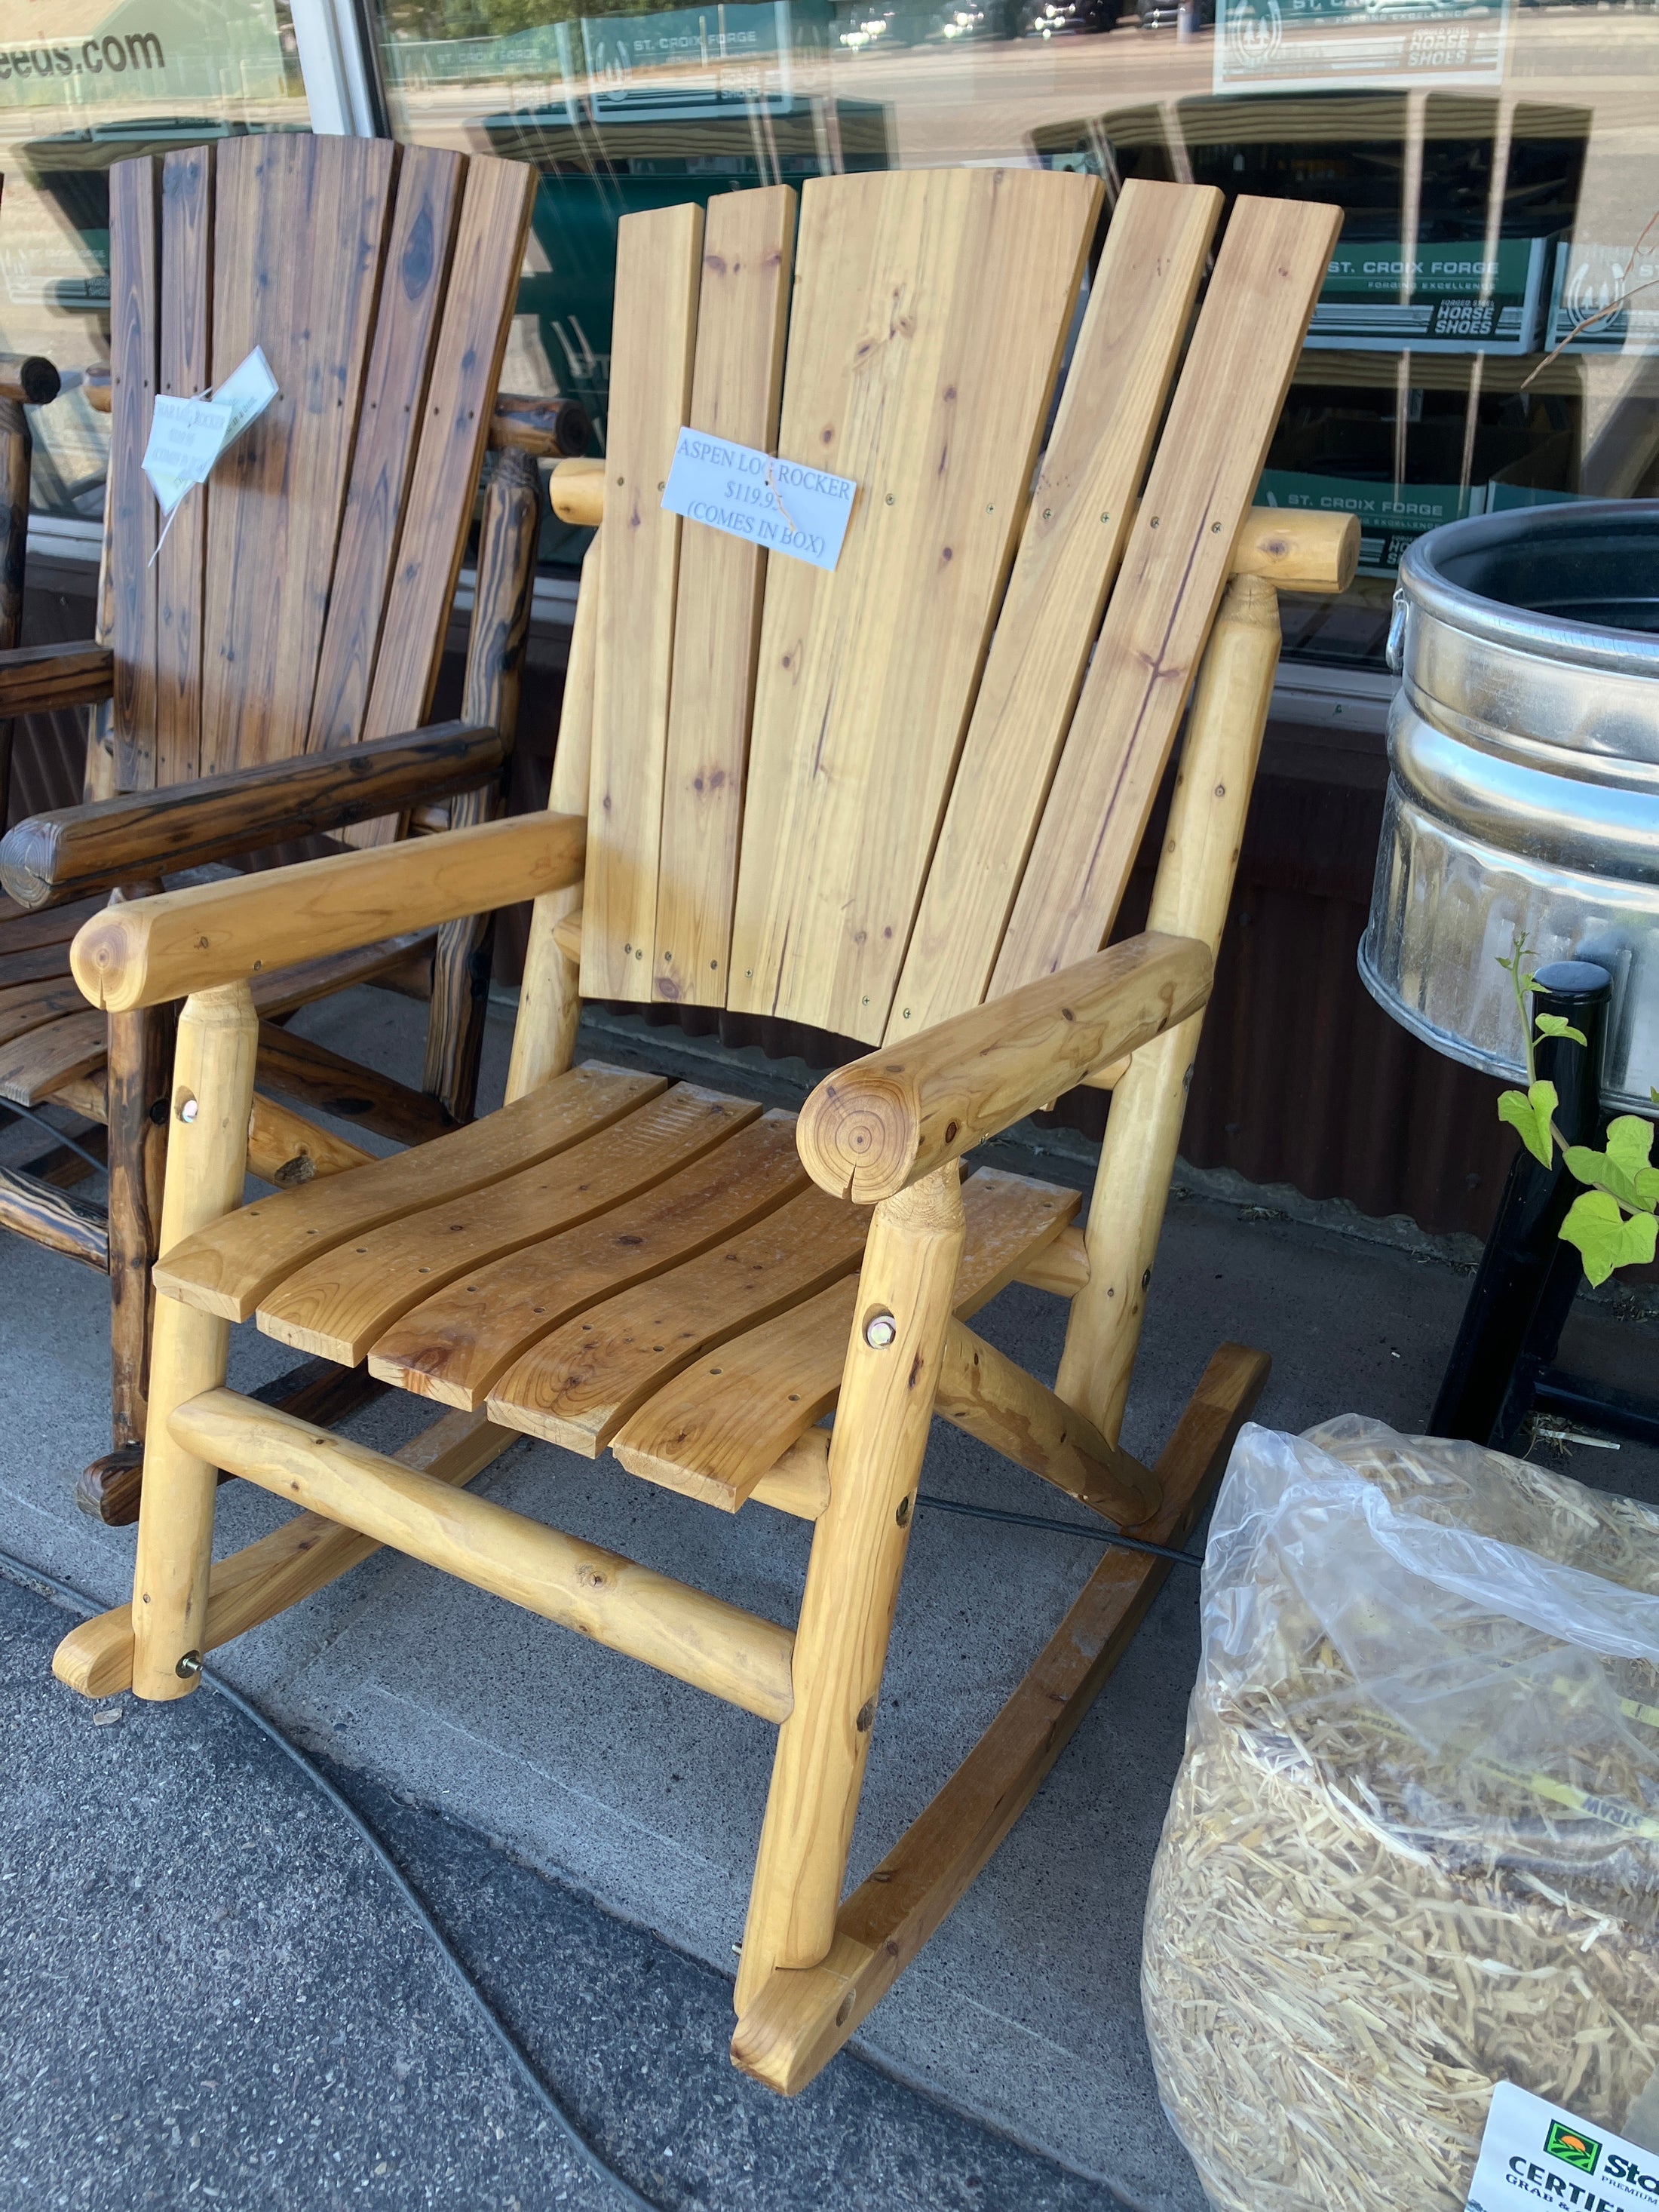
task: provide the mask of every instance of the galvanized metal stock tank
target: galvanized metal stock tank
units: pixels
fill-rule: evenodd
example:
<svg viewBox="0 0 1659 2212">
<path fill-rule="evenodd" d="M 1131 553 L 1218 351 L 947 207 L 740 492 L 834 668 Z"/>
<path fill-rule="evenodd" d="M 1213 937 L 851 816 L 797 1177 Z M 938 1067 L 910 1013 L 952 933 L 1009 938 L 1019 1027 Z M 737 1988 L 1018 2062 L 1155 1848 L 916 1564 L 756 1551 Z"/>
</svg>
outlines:
<svg viewBox="0 0 1659 2212">
<path fill-rule="evenodd" d="M 1523 1074 L 1522 1035 L 1509 977 L 1498 965 L 1522 933 L 1534 964 L 1570 957 L 1595 961 L 1614 979 L 1603 1085 L 1609 1101 L 1651 1114 L 1649 1085 L 1659 1083 L 1659 501 L 1584 502 L 1474 517 L 1426 533 L 1402 558 L 1389 658 L 1404 680 L 1389 714 L 1390 781 L 1369 922 L 1358 957 L 1362 980 L 1387 1012 L 1425 1042 L 1456 1060 L 1513 1080 Z"/>
</svg>

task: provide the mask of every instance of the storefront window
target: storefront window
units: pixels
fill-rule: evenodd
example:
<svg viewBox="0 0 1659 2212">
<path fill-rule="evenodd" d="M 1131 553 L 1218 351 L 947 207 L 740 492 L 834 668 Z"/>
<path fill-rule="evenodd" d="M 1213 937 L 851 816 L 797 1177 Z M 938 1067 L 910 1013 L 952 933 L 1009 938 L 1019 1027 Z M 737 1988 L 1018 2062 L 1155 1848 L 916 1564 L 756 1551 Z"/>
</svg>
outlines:
<svg viewBox="0 0 1659 2212">
<path fill-rule="evenodd" d="M 307 128 L 309 119 L 285 0 L 0 0 L 0 351 L 45 354 L 70 374 L 108 360 L 108 168 L 115 160 L 258 130 Z M 35 416 L 34 507 L 42 514 L 94 524 L 101 519 L 107 449 L 106 425 L 73 390 Z"/>
<path fill-rule="evenodd" d="M 579 393 L 603 430 L 616 221 L 629 208 L 842 168 L 963 161 L 1034 162 L 1096 171 L 1113 196 L 1127 177 L 1147 175 L 1340 204 L 1346 226 L 1261 483 L 1263 501 L 1352 509 L 1363 524 L 1362 574 L 1343 600 L 1285 604 L 1287 647 L 1333 668 L 1381 668 L 1395 575 L 1403 546 L 1442 520 L 1500 506 L 1659 491 L 1659 17 L 1652 4 L 1522 5 L 1513 0 L 1144 0 L 1138 15 L 1122 0 L 783 0 L 775 4 L 608 10 L 554 0 L 380 0 L 380 49 L 394 130 L 408 137 L 519 154 L 544 175 L 510 373 L 514 382 Z"/>
</svg>

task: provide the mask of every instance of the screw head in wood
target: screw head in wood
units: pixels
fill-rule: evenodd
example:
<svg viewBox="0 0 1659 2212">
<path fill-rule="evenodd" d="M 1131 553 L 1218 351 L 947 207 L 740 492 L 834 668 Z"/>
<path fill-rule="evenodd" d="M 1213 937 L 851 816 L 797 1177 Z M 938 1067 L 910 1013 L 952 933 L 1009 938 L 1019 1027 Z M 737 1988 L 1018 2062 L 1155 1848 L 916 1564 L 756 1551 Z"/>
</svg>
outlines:
<svg viewBox="0 0 1659 2212">
<path fill-rule="evenodd" d="M 890 506 L 895 504 L 895 495 L 889 493 L 885 497 L 885 503 Z"/>
<path fill-rule="evenodd" d="M 911 1516 L 912 1500 L 907 1496 L 900 1501 L 896 1516 L 896 1525 L 902 1528 L 908 1526 Z"/>
<path fill-rule="evenodd" d="M 193 1123 L 198 1117 L 199 1110 L 198 1102 L 195 1097 L 187 1095 L 181 1100 L 179 1109 L 180 1121 L 187 1124 Z"/>
<path fill-rule="evenodd" d="M 872 1314 L 866 1322 L 863 1333 L 866 1344 L 874 1349 L 889 1349 L 896 1340 L 898 1333 L 895 1319 L 890 1311 L 883 1310 Z"/>
<path fill-rule="evenodd" d="M 200 1675 L 202 1669 L 202 1657 L 199 1650 L 192 1649 L 181 1656 L 176 1664 L 175 1674 L 180 1680 L 192 1680 Z"/>
</svg>

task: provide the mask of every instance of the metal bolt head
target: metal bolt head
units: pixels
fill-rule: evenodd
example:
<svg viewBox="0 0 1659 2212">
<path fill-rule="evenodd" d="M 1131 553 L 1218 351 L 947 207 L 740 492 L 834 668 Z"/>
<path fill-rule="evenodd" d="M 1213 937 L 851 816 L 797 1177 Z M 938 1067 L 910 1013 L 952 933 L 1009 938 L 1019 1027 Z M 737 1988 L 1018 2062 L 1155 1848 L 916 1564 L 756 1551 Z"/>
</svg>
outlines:
<svg viewBox="0 0 1659 2212">
<path fill-rule="evenodd" d="M 200 1675 L 202 1669 L 202 1656 L 199 1650 L 192 1649 L 181 1656 L 176 1664 L 175 1674 L 180 1680 L 193 1680 Z"/>
<path fill-rule="evenodd" d="M 866 1345 L 874 1349 L 889 1349 L 896 1340 L 897 1334 L 896 1323 L 891 1313 L 884 1310 L 872 1314 L 865 1323 L 864 1338 Z"/>
<path fill-rule="evenodd" d="M 186 1097 L 181 1103 L 179 1109 L 180 1121 L 186 1124 L 191 1124 L 197 1120 L 199 1111 L 199 1103 L 194 1097 Z"/>
</svg>

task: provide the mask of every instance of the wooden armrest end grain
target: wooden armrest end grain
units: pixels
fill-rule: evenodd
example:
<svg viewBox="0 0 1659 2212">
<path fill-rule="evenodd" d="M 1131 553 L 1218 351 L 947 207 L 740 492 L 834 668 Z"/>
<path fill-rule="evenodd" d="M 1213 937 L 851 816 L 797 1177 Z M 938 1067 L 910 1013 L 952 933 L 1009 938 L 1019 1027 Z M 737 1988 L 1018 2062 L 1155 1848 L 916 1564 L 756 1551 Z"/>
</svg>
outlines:
<svg viewBox="0 0 1659 2212">
<path fill-rule="evenodd" d="M 554 465 L 550 481 L 550 498 L 556 515 L 568 525 L 596 528 L 602 519 L 605 484 L 604 460 L 585 458 L 562 460 Z"/>
<path fill-rule="evenodd" d="M 494 450 L 520 450 L 539 459 L 581 454 L 592 437 L 592 422 L 579 401 L 565 397 L 540 398 L 501 393 L 497 396 L 489 426 L 489 442 Z"/>
<path fill-rule="evenodd" d="M 825 1191 L 866 1204 L 885 1200 L 1055 1098 L 1095 1069 L 1122 1057 L 1199 1010 L 1209 997 L 1213 964 L 1208 947 L 1195 939 L 1146 933 L 843 1067 L 830 1076 L 810 1096 L 797 1123 L 798 1150 L 807 1171 Z"/>
<path fill-rule="evenodd" d="M 106 908 L 84 924 L 70 948 L 76 983 L 94 1006 L 120 1012 L 253 979 L 265 971 L 362 947 L 398 933 L 423 929 L 570 886 L 581 878 L 586 829 L 583 817 L 539 812 L 193 887 Z"/>
<path fill-rule="evenodd" d="M 59 394 L 62 382 L 58 367 L 46 357 L 4 354 L 0 356 L 0 398 L 35 407 L 51 404 Z"/>
</svg>

